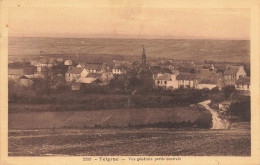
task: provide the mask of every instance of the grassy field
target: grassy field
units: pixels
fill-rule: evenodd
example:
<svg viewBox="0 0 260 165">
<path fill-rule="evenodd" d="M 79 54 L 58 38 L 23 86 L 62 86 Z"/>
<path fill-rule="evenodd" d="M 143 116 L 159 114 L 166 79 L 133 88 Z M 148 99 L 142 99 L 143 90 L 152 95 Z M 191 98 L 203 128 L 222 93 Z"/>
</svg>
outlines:
<svg viewBox="0 0 260 165">
<path fill-rule="evenodd" d="M 122 109 L 106 110 L 84 111 L 77 111 L 51 112 L 23 112 L 9 113 L 9 129 L 21 129 L 60 128 L 70 127 L 71 128 L 75 128 L 94 127 L 95 125 L 106 126 L 113 126 L 122 127 L 130 125 L 136 125 L 153 123 L 160 122 L 176 122 L 189 121 L 193 122 L 202 117 L 207 116 L 211 116 L 208 111 L 198 109 L 194 107 L 177 107 L 173 108 L 156 108 L 134 109 Z"/>
<path fill-rule="evenodd" d="M 172 155 L 187 156 L 250 156 L 251 152 L 250 133 L 250 127 L 249 123 L 235 124 L 234 122 L 232 130 L 218 130 L 196 129 L 174 129 L 152 128 L 138 129 L 134 128 L 106 129 L 43 129 L 23 130 L 9 129 L 9 156 L 52 156 L 59 155 L 82 156 L 91 156 L 112 155 L 125 156 L 129 155 L 136 156 L 141 155 L 152 156 L 168 156 Z"/>
</svg>

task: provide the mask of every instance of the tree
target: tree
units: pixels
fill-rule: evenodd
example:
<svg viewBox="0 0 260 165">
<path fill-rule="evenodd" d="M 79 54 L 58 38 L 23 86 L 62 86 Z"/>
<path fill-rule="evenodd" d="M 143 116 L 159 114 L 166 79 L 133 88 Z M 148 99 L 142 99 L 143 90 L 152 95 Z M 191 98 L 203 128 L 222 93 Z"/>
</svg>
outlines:
<svg viewBox="0 0 260 165">
<path fill-rule="evenodd" d="M 215 87 L 211 89 L 211 92 L 214 93 L 214 94 L 219 93 L 219 88 L 217 87 Z"/>
<path fill-rule="evenodd" d="M 139 68 L 139 65 L 135 62 L 133 62 L 131 68 L 132 69 L 130 69 L 128 74 L 129 74 L 131 78 L 130 79 L 130 84 L 133 90 L 135 90 L 136 86 L 138 82 L 137 76 Z"/>
<path fill-rule="evenodd" d="M 233 92 L 235 91 L 235 87 L 231 85 L 227 85 L 229 86 L 225 86 L 223 89 L 223 92 L 226 99 L 228 99 Z"/>
<path fill-rule="evenodd" d="M 249 99 L 245 101 L 236 102 L 231 104 L 227 111 L 227 114 L 231 116 L 232 118 L 232 116 L 239 117 L 237 118 L 241 121 L 250 121 L 251 119 L 251 112 L 250 99 Z"/>
</svg>

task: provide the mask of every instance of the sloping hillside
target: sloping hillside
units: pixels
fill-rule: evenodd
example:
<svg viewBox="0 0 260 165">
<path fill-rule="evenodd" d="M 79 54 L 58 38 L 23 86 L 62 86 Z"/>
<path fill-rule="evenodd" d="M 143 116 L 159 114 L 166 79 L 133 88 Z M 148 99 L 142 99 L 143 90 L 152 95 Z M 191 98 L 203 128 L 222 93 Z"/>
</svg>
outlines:
<svg viewBox="0 0 260 165">
<path fill-rule="evenodd" d="M 99 39 L 77 38 L 9 38 L 9 55 L 40 55 L 40 53 L 53 54 L 69 54 L 73 55 L 80 54 L 87 54 L 91 55 L 96 54 L 125 55 L 142 55 L 142 44 L 145 44 L 146 52 L 148 57 L 165 57 L 177 59 L 194 59 L 222 61 L 237 62 L 250 62 L 250 41 L 246 40 L 199 40 L 177 39 Z"/>
</svg>

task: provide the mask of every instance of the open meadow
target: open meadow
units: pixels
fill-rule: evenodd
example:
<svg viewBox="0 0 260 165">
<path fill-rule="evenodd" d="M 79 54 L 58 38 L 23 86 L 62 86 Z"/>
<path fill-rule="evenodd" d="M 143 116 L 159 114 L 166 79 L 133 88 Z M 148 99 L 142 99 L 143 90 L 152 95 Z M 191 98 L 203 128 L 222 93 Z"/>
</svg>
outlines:
<svg viewBox="0 0 260 165">
<path fill-rule="evenodd" d="M 204 119 L 206 123 L 207 121 L 209 128 L 211 123 L 211 116 L 209 112 L 205 110 L 192 107 L 177 107 L 173 108 L 152 108 L 130 109 L 119 109 L 103 110 L 81 111 L 76 111 L 48 112 L 21 112 L 9 113 L 9 129 L 41 129 L 64 128 L 90 128 L 99 126 L 100 127 L 119 127 L 147 125 L 154 123 L 165 123 L 169 122 L 173 123 L 188 122 L 194 122 L 198 120 L 202 120 Z"/>
<path fill-rule="evenodd" d="M 125 156 L 129 155 L 136 156 L 177 156 L 175 155 L 184 156 L 251 156 L 250 131 L 250 123 L 242 123 L 241 125 L 237 124 L 232 124 L 235 126 L 230 130 L 192 129 L 150 128 L 144 128 L 140 129 L 136 128 L 115 128 L 103 129 L 99 128 L 85 129 L 35 129 L 25 130 L 9 129 L 9 156 L 83 156 L 99 156 L 103 155 L 108 156 L 112 155 Z"/>
<path fill-rule="evenodd" d="M 119 155 L 124 156 L 128 155 L 137 156 L 145 155 L 147 156 L 158 155 L 171 156 L 175 155 L 186 156 L 198 156 L 209 155 L 220 156 L 250 156 L 250 123 L 232 123 L 232 129 L 209 129 L 201 128 L 198 122 L 199 120 L 203 127 L 205 123 L 211 123 L 212 118 L 209 112 L 205 110 L 193 107 L 178 107 L 174 108 L 158 108 L 101 110 L 89 111 L 37 112 L 19 112 L 9 113 L 9 132 L 8 136 L 9 156 L 64 156 L 68 155 L 73 156 L 84 156 Z"/>
</svg>

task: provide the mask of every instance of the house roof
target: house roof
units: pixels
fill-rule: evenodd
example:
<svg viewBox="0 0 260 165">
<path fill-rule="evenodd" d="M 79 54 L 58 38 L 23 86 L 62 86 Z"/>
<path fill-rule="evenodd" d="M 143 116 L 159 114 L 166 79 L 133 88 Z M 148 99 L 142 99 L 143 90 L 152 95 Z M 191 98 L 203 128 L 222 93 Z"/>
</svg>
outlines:
<svg viewBox="0 0 260 165">
<path fill-rule="evenodd" d="M 235 75 L 238 71 L 240 66 L 230 66 L 225 70 L 224 75 Z"/>
<path fill-rule="evenodd" d="M 171 74 L 166 73 L 164 74 L 157 74 L 156 78 L 154 79 L 157 80 L 165 80 L 170 81 L 171 79 Z"/>
<path fill-rule="evenodd" d="M 193 73 L 180 73 L 177 77 L 176 79 L 179 80 L 191 80 L 198 79 L 198 75 Z"/>
<path fill-rule="evenodd" d="M 210 77 L 213 73 L 208 69 L 200 69 L 199 72 L 199 77 L 203 79 L 206 78 Z"/>
<path fill-rule="evenodd" d="M 81 74 L 81 72 L 85 69 L 83 68 L 78 67 L 74 67 L 67 72 L 67 73 L 72 74 Z"/>
<path fill-rule="evenodd" d="M 100 78 L 102 75 L 102 73 L 90 73 L 85 77 L 90 78 Z"/>
<path fill-rule="evenodd" d="M 233 101 L 224 101 L 220 102 L 220 104 L 230 105 L 232 102 Z"/>
<path fill-rule="evenodd" d="M 8 70 L 8 74 L 11 75 L 23 75 L 24 74 L 24 70 L 22 69 L 15 69 L 9 68 Z"/>
<path fill-rule="evenodd" d="M 101 69 L 101 65 L 99 64 L 86 64 L 85 68 L 89 70 L 100 70 Z"/>
<path fill-rule="evenodd" d="M 125 70 L 127 68 L 124 66 L 115 66 L 111 68 L 116 69 Z"/>
<path fill-rule="evenodd" d="M 217 70 L 224 71 L 227 69 L 227 64 L 217 63 L 215 64 L 214 65 L 214 66 Z"/>
<path fill-rule="evenodd" d="M 216 81 L 215 81 L 211 79 L 204 79 L 199 82 L 201 84 L 216 84 Z"/>
<path fill-rule="evenodd" d="M 220 78 L 222 77 L 221 73 L 216 73 L 212 72 L 208 69 L 200 69 L 199 72 L 199 78 L 202 80 L 207 79 L 211 79 L 211 81 L 216 81 Z"/>
<path fill-rule="evenodd" d="M 26 67 L 22 69 L 24 70 L 23 71 L 25 75 L 29 75 L 34 74 L 34 73 L 36 69 L 36 67 Z"/>
<path fill-rule="evenodd" d="M 47 64 L 49 62 L 45 59 L 41 59 L 37 62 L 40 64 Z"/>
<path fill-rule="evenodd" d="M 82 77 L 80 78 L 75 82 L 79 83 L 83 83 L 87 84 L 92 83 L 96 80 L 98 79 L 96 78 L 89 77 L 83 78 Z"/>
<path fill-rule="evenodd" d="M 237 84 L 250 85 L 250 77 L 241 77 L 236 81 L 236 85 Z"/>
<path fill-rule="evenodd" d="M 29 79 L 29 78 L 23 75 L 23 76 L 20 77 L 20 79 Z"/>
<path fill-rule="evenodd" d="M 86 64 L 82 63 L 79 63 L 77 64 L 83 66 L 81 67 L 86 67 Z"/>
</svg>

